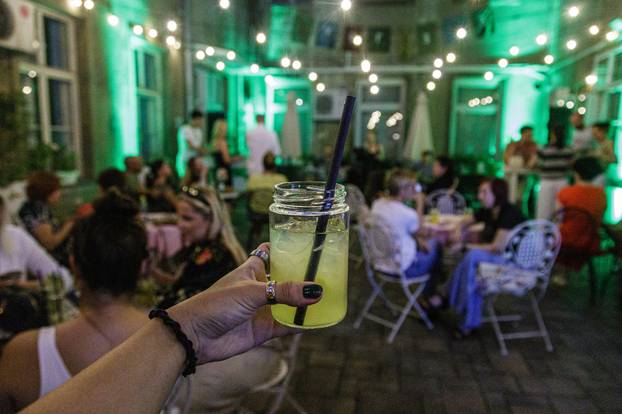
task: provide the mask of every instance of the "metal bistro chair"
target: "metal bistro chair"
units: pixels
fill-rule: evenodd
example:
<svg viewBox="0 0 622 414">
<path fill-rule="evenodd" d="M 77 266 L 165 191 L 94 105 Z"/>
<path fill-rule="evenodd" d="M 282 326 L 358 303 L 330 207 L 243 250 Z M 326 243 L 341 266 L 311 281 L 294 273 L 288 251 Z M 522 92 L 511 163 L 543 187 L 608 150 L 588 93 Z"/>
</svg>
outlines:
<svg viewBox="0 0 622 414">
<path fill-rule="evenodd" d="M 459 215 L 463 214 L 466 208 L 466 202 L 463 196 L 458 192 L 454 190 L 445 190 L 443 189 L 434 191 L 426 197 L 426 206 L 428 210 L 435 209 L 439 210 L 439 214 L 450 215 Z"/>
<path fill-rule="evenodd" d="M 359 226 L 359 235 L 365 261 L 365 268 L 367 277 L 372 287 L 372 291 L 354 325 L 357 330 L 365 318 L 392 329 L 387 338 L 387 343 L 392 343 L 408 315 L 418 315 L 423 321 L 428 329 L 433 329 L 433 325 L 426 314 L 417 301 L 430 277 L 428 274 L 413 278 L 407 278 L 400 266 L 400 248 L 397 237 L 391 232 L 388 225 L 375 217 L 371 217 Z M 406 304 L 401 307 L 388 299 L 383 290 L 386 284 L 400 284 L 406 299 Z M 370 310 L 375 301 L 379 296 L 383 299 L 384 303 L 394 314 L 400 312 L 399 317 L 394 321 L 388 320 L 371 313 Z M 412 312 L 414 307 L 416 314 Z"/>
<path fill-rule="evenodd" d="M 485 307 L 488 317 L 483 320 L 492 323 L 500 348 L 500 352 L 504 356 L 508 354 L 505 341 L 512 339 L 543 337 L 547 351 L 551 352 L 553 347 L 539 308 L 539 302 L 545 294 L 551 270 L 559 251 L 561 240 L 559 230 L 554 223 L 544 220 L 530 220 L 515 227 L 510 233 L 503 253 L 506 263 L 502 264 L 481 263 L 478 269 L 478 287 L 484 298 Z M 516 297 L 529 297 L 538 327 L 537 331 L 529 331 L 506 333 L 502 333 L 499 322 L 508 321 L 517 321 L 523 318 L 519 315 L 510 315 L 498 316 L 495 311 L 494 302 L 500 295 L 510 295 Z"/>
<path fill-rule="evenodd" d="M 350 216 L 352 223 L 350 227 L 351 233 L 349 240 L 349 258 L 359 266 L 364 262 L 364 258 L 362 254 L 356 254 L 354 248 L 357 242 L 356 238 L 351 235 L 357 234 L 360 223 L 364 222 L 370 213 L 370 209 L 367 204 L 365 197 L 361 190 L 355 184 L 348 184 L 346 187 L 346 202 L 350 209 Z"/>
</svg>

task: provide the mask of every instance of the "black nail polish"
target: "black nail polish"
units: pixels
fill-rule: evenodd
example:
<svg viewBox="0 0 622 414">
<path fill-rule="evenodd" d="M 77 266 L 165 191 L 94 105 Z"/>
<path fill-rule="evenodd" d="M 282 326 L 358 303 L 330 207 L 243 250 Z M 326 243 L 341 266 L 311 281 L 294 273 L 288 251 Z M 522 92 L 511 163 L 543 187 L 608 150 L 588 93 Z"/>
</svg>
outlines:
<svg viewBox="0 0 622 414">
<path fill-rule="evenodd" d="M 319 298 L 322 294 L 323 290 L 321 285 L 316 284 L 312 284 L 310 285 L 305 285 L 303 288 L 303 297 L 308 299 L 312 299 Z"/>
</svg>

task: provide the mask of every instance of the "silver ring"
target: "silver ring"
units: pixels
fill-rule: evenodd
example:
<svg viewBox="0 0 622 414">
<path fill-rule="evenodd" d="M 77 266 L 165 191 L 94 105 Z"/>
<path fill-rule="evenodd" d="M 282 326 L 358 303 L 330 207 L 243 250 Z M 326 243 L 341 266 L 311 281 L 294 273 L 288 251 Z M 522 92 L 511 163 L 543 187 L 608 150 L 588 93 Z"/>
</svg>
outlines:
<svg viewBox="0 0 622 414">
<path fill-rule="evenodd" d="M 266 284 L 266 294 L 267 300 L 269 305 L 277 304 L 276 295 L 276 283 L 278 282 L 270 280 Z"/>
<path fill-rule="evenodd" d="M 265 268 L 265 272 L 268 276 L 270 272 L 270 263 L 269 252 L 266 251 L 258 248 L 255 248 L 249 255 L 249 257 L 254 256 L 258 257 L 259 258 L 263 261 Z"/>
</svg>

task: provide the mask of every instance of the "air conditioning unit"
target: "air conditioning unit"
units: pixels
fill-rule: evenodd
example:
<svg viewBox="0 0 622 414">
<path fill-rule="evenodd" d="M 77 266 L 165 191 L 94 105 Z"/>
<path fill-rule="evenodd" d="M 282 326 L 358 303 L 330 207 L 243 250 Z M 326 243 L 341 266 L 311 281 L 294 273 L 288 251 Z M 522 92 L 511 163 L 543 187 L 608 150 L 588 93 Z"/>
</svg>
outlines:
<svg viewBox="0 0 622 414">
<path fill-rule="evenodd" d="M 343 106 L 347 96 L 347 90 L 344 88 L 336 88 L 332 89 L 328 89 L 323 92 L 316 92 L 314 100 L 314 120 L 327 121 L 339 120 L 342 114 Z"/>
<path fill-rule="evenodd" d="M 29 53 L 33 53 L 35 50 L 34 42 L 35 42 L 35 23 L 34 9 L 33 5 L 23 0 L 0 0 L 0 48 L 4 48 L 21 51 Z"/>
</svg>

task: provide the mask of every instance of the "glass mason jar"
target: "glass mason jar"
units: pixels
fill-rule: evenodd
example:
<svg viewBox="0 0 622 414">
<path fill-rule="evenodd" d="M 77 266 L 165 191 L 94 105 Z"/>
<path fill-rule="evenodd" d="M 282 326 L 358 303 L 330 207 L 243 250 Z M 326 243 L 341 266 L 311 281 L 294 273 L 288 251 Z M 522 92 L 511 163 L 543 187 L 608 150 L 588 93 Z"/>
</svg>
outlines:
<svg viewBox="0 0 622 414">
<path fill-rule="evenodd" d="M 272 316 L 283 325 L 302 328 L 318 328 L 331 326 L 340 322 L 345 317 L 347 309 L 347 289 L 349 234 L 349 208 L 345 201 L 346 192 L 343 185 L 338 184 L 335 190 L 332 206 L 329 211 L 321 211 L 324 204 L 324 182 L 288 182 L 275 185 L 274 200 L 269 209 L 270 225 L 270 279 L 277 282 L 292 281 L 304 281 L 316 235 L 316 225 L 323 220 L 327 220 L 326 231 L 319 235 L 320 256 L 314 281 L 323 287 L 323 296 L 321 301 L 316 304 L 297 309 L 286 305 L 272 305 Z"/>
</svg>

